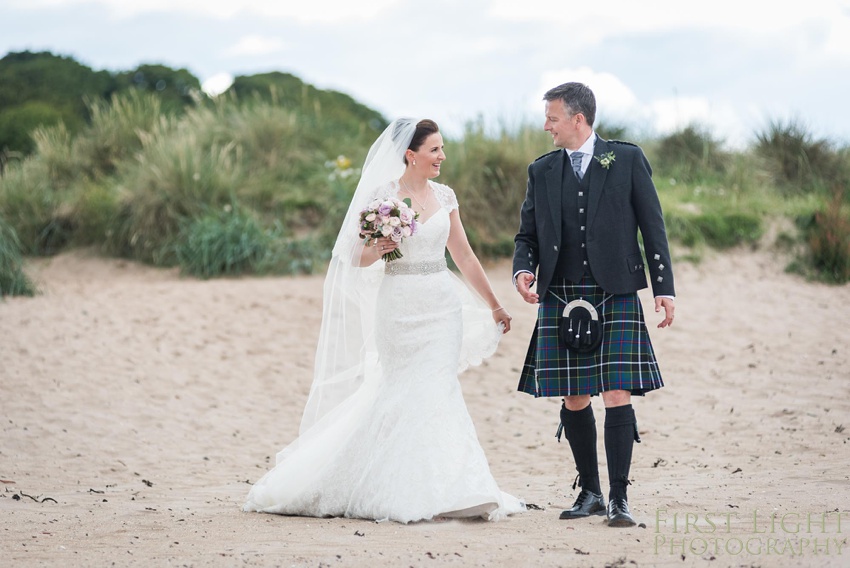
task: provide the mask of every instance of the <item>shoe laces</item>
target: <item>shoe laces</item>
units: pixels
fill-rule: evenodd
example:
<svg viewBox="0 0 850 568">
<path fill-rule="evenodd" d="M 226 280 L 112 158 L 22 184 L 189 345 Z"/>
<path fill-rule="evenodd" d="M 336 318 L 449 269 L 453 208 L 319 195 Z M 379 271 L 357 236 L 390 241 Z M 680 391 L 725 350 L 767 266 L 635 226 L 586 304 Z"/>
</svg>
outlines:
<svg viewBox="0 0 850 568">
<path fill-rule="evenodd" d="M 622 498 L 616 498 L 610 500 L 611 506 L 622 511 L 628 511 L 627 499 Z"/>
</svg>

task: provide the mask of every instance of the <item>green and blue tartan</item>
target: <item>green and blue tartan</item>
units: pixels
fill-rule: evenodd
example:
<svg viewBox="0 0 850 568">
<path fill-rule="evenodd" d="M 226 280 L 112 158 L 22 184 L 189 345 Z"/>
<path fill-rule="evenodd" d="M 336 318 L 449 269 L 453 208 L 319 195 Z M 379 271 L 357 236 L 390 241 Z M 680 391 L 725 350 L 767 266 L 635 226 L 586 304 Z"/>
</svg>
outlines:
<svg viewBox="0 0 850 568">
<path fill-rule="evenodd" d="M 563 280 L 553 282 L 539 305 L 537 324 L 533 333 L 517 390 L 539 397 L 594 395 L 611 390 L 626 390 L 637 396 L 664 386 L 662 380 L 637 293 L 617 295 L 606 294 L 590 276 L 585 276 L 578 284 Z M 603 320 L 603 339 L 600 347 L 592 353 L 575 353 L 568 350 L 560 340 L 558 329 L 565 303 L 581 297 L 595 306 Z"/>
</svg>

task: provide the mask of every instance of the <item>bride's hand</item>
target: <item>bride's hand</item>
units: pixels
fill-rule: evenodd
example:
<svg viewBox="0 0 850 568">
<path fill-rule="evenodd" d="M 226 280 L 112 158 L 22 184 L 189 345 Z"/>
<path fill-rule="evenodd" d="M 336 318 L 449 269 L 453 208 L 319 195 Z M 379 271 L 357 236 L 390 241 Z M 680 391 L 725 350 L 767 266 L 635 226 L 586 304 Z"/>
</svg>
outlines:
<svg viewBox="0 0 850 568">
<path fill-rule="evenodd" d="M 503 333 L 507 333 L 511 328 L 511 322 L 512 318 L 505 308 L 500 307 L 492 311 L 494 321 L 498 324 L 503 324 L 504 328 Z"/>
<path fill-rule="evenodd" d="M 372 245 L 380 258 L 384 255 L 389 253 L 398 248 L 399 244 L 394 241 L 388 237 L 381 237 L 374 240 Z"/>
<path fill-rule="evenodd" d="M 382 260 L 382 256 L 396 249 L 399 245 L 390 238 L 385 237 L 381 237 L 376 239 L 370 239 L 368 243 L 365 243 L 360 255 L 359 264 L 360 267 L 370 266 L 376 262 Z"/>
</svg>

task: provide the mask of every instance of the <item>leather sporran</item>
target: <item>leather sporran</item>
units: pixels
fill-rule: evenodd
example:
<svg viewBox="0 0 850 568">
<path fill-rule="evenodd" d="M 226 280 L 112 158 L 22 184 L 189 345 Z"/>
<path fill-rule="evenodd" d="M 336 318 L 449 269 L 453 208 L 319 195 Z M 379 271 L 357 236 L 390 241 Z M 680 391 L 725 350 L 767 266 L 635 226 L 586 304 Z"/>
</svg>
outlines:
<svg viewBox="0 0 850 568">
<path fill-rule="evenodd" d="M 559 328 L 559 336 L 568 349 L 577 353 L 587 353 L 598 349 L 602 341 L 602 318 L 594 306 L 585 300 L 577 299 L 567 304 L 564 308 Z"/>
</svg>

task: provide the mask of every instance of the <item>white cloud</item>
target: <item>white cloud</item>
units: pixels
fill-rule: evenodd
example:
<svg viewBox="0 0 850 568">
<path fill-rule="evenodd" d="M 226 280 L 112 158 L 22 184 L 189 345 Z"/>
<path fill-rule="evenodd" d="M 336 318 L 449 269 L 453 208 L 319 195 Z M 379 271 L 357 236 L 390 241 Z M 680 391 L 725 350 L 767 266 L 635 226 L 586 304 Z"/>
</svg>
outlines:
<svg viewBox="0 0 850 568">
<path fill-rule="evenodd" d="M 678 0 L 655 0 L 649 3 L 626 0 L 609 0 L 605 2 L 583 3 L 577 6 L 546 0 L 490 0 L 490 15 L 512 21 L 534 21 L 564 27 L 564 34 L 580 34 L 585 40 L 602 39 L 627 33 L 637 33 L 681 30 L 685 28 L 710 28 L 714 30 L 738 30 L 753 34 L 782 32 L 809 19 L 821 19 L 827 14 L 841 16 L 844 0 L 809 0 L 803 5 L 787 2 L 783 5 L 739 0 L 715 0 L 711 2 L 682 2 Z"/>
<path fill-rule="evenodd" d="M 539 24 L 541 37 L 556 35 L 560 42 L 572 46 L 595 47 L 609 40 L 630 36 L 657 35 L 695 31 L 706 31 L 715 34 L 729 34 L 739 40 L 793 47 L 796 54 L 808 64 L 819 62 L 847 61 L 850 56 L 850 11 L 847 0 L 807 0 L 804 4 L 788 2 L 767 3 L 742 0 L 715 0 L 711 2 L 683 2 L 679 0 L 655 0 L 649 3 L 630 0 L 611 0 L 587 3 L 574 7 L 567 3 L 555 3 L 548 0 L 490 0 L 489 15 L 499 20 L 529 22 Z M 820 45 L 815 49 L 805 38 L 815 26 Z"/>
<path fill-rule="evenodd" d="M 637 105 L 637 100 L 632 90 L 617 77 L 611 73 L 594 71 L 588 67 L 578 67 L 580 68 L 549 71 L 542 75 L 539 90 L 541 95 L 551 88 L 564 83 L 574 81 L 584 83 L 593 91 L 597 101 L 598 114 L 605 113 L 619 118 L 633 111 Z M 542 101 L 537 103 L 535 109 L 542 115 L 544 107 Z"/>
<path fill-rule="evenodd" d="M 477 54 L 493 54 L 499 52 L 503 52 L 509 48 L 502 39 L 490 36 L 485 36 L 470 40 L 468 48 L 470 52 Z"/>
<path fill-rule="evenodd" d="M 30 9 L 79 5 L 100 5 L 106 8 L 116 17 L 126 18 L 146 13 L 185 13 L 191 15 L 212 17 L 226 20 L 242 14 L 281 19 L 290 19 L 305 23 L 322 23 L 371 20 L 389 8 L 399 4 L 402 0 L 372 0 L 360 3 L 347 0 L 145 0 L 12 0 L 15 7 Z"/>
<path fill-rule="evenodd" d="M 692 97 L 682 96 L 669 98 L 655 99 L 646 106 L 652 116 L 655 129 L 662 134 L 668 134 L 692 124 L 706 125 L 711 122 L 711 105 L 705 97 Z"/>
<path fill-rule="evenodd" d="M 231 57 L 259 55 L 263 55 L 280 52 L 286 48 L 285 44 L 279 38 L 250 35 L 242 38 L 235 44 L 225 50 L 224 54 Z"/>
<path fill-rule="evenodd" d="M 716 136 L 724 138 L 730 145 L 739 146 L 744 143 L 744 133 L 739 112 L 731 103 L 724 101 L 713 101 L 703 96 L 681 96 L 658 98 L 646 101 L 639 100 L 630 87 L 612 73 L 594 71 L 588 67 L 545 72 L 541 78 L 539 92 L 543 93 L 550 88 L 569 81 L 576 81 L 586 84 L 593 90 L 597 103 L 597 124 L 622 125 L 650 136 L 665 135 L 692 125 L 707 129 Z M 544 105 L 542 101 L 535 101 L 531 110 L 542 118 Z"/>
<path fill-rule="evenodd" d="M 233 84 L 234 78 L 230 73 L 218 73 L 208 78 L 202 82 L 202 90 L 209 95 L 214 97 L 224 92 Z"/>
<path fill-rule="evenodd" d="M 843 18 L 841 17 L 833 19 L 824 41 L 823 48 L 823 54 L 826 58 L 847 61 L 850 57 L 850 9 L 847 9 Z"/>
</svg>

